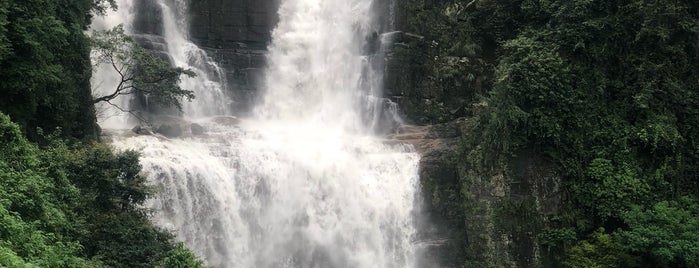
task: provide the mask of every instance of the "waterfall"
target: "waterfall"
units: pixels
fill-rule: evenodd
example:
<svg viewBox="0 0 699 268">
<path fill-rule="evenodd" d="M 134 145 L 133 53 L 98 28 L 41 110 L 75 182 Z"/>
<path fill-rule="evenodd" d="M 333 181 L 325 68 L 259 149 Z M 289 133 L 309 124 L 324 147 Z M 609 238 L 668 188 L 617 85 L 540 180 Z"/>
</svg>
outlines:
<svg viewBox="0 0 699 268">
<path fill-rule="evenodd" d="M 163 15 L 163 35 L 167 43 L 167 51 L 171 58 L 173 65 L 187 68 L 195 72 L 196 77 L 184 77 L 181 83 L 182 88 L 193 91 L 196 97 L 193 101 L 184 103 L 184 115 L 192 118 L 227 114 L 230 110 L 229 106 L 232 102 L 228 100 L 223 91 L 225 87 L 225 76 L 223 70 L 209 58 L 206 52 L 187 39 L 188 24 L 186 11 L 187 3 L 183 0 L 157 0 L 158 4 L 161 8 Z"/>
<path fill-rule="evenodd" d="M 182 76 L 181 87 L 194 92 L 196 97 L 193 101 L 183 103 L 184 115 L 190 118 L 229 114 L 231 101 L 227 98 L 224 92 L 226 82 L 224 72 L 206 53 L 187 38 L 188 25 L 185 0 L 117 0 L 118 10 L 108 12 L 106 16 L 96 18 L 92 25 L 92 30 L 106 30 L 111 29 L 118 25 L 124 26 L 125 32 L 137 38 L 134 39 L 158 44 L 148 44 L 166 53 L 172 65 L 186 68 L 194 72 L 194 77 Z M 157 7 L 162 18 L 162 30 L 156 30 L 157 34 L 149 33 L 143 33 L 133 25 L 137 17 L 138 3 L 149 3 Z M 114 90 L 119 81 L 118 75 L 108 63 L 95 67 L 96 71 L 92 83 L 96 95 L 106 95 Z M 121 126 L 129 125 L 128 115 L 119 109 L 106 104 L 100 104 L 97 108 L 101 118 L 101 126 L 111 128 L 117 128 Z M 123 110 L 131 110 L 129 96 L 121 96 L 114 102 Z M 144 14 L 148 16 L 154 16 L 154 14 Z"/>
<path fill-rule="evenodd" d="M 380 97 L 380 68 L 372 67 L 371 45 L 381 41 L 370 17 L 371 0 L 281 0 L 279 24 L 272 35 L 262 97 L 252 116 L 244 119 L 231 118 L 219 69 L 203 52 L 187 39 L 186 21 L 176 19 L 186 13 L 186 6 L 179 0 L 157 0 L 163 15 L 163 35 L 172 64 L 197 70 L 197 79 L 183 81 L 181 86 L 197 93 L 197 99 L 186 106 L 184 116 L 206 128 L 206 134 L 170 139 L 159 136 L 135 136 L 127 130 L 116 131 L 111 143 L 118 149 L 135 149 L 142 152 L 141 162 L 144 172 L 159 191 L 146 205 L 153 210 L 152 219 L 159 225 L 172 231 L 210 265 L 221 267 L 416 267 L 416 198 L 419 193 L 418 172 L 419 157 L 411 146 L 385 143 L 376 135 L 377 119 L 387 101 Z M 104 21 L 117 21 L 129 26 L 134 11 L 118 11 L 109 14 Z M 133 7 L 132 0 L 118 0 L 121 9 Z M 97 74 L 97 78 L 108 79 L 107 75 Z"/>
</svg>

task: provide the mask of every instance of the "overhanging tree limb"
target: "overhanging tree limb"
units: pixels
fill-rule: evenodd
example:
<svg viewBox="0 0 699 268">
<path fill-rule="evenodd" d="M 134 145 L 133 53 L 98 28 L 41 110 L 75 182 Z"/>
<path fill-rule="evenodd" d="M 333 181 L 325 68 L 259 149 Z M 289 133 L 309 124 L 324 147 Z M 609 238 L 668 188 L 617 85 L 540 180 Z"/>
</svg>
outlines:
<svg viewBox="0 0 699 268">
<path fill-rule="evenodd" d="M 93 59 L 96 65 L 107 64 L 118 74 L 120 82 L 111 94 L 94 97 L 93 103 L 106 102 L 113 106 L 118 107 L 110 101 L 120 96 L 138 93 L 150 98 L 162 106 L 174 106 L 181 110 L 181 99 L 185 98 L 189 100 L 194 98 L 194 92 L 180 88 L 179 84 L 182 74 L 192 78 L 195 74 L 190 70 L 172 66 L 150 52 L 135 44 L 131 38 L 125 34 L 121 25 L 110 30 L 95 32 L 91 38 L 93 49 Z"/>
<path fill-rule="evenodd" d="M 108 100 L 104 101 L 104 102 L 114 107 L 122 112 L 128 113 L 137 118 L 138 120 L 147 124 L 150 125 L 149 121 L 145 118 L 141 116 L 134 111 L 132 110 L 128 110 L 124 109 L 117 105 L 112 103 Z"/>
</svg>

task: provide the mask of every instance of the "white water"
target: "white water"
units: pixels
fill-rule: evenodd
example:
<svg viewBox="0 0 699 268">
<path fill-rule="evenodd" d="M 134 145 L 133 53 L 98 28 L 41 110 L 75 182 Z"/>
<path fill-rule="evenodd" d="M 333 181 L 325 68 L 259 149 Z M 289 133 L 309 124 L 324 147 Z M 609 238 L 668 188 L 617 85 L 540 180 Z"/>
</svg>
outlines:
<svg viewBox="0 0 699 268">
<path fill-rule="evenodd" d="M 231 117 L 209 117 L 213 115 L 227 115 L 229 102 L 220 94 L 222 86 L 215 78 L 220 70 L 200 66 L 213 66 L 187 38 L 184 23 L 173 18 L 185 11 L 181 2 L 166 4 L 160 0 L 164 9 L 165 37 L 173 62 L 179 66 L 197 69 L 205 75 L 183 82 L 182 87 L 195 91 L 199 99 L 186 107 L 185 115 L 208 129 L 206 135 L 176 139 L 150 136 L 117 135 L 112 143 L 118 148 L 141 150 L 143 169 L 153 183 L 160 187 L 160 194 L 147 205 L 155 211 L 153 218 L 158 224 L 174 231 L 177 237 L 211 265 L 222 267 L 415 267 L 415 200 L 418 193 L 418 156 L 409 146 L 384 144 L 379 138 L 372 136 L 379 113 L 380 74 L 371 68 L 368 57 L 362 55 L 363 42 L 373 31 L 369 16 L 370 0 L 283 0 L 279 11 L 280 21 L 269 49 L 264 98 L 254 111 L 256 115 L 237 124 Z M 109 14 L 120 18 L 114 20 L 128 25 L 130 11 Z M 129 7 L 132 0 L 119 0 L 121 7 Z M 98 73 L 97 78 L 110 78 Z"/>
<path fill-rule="evenodd" d="M 174 66 L 185 67 L 195 72 L 196 76 L 191 78 L 185 76 L 180 84 L 182 88 L 194 91 L 197 97 L 191 102 L 185 102 L 183 106 L 184 115 L 191 118 L 227 114 L 230 110 L 231 103 L 223 92 L 225 85 L 225 76 L 223 70 L 208 57 L 204 51 L 187 39 L 188 24 L 187 17 L 187 4 L 185 0 L 157 0 L 163 12 L 164 36 L 167 43 L 168 53 L 172 60 Z"/>
<path fill-rule="evenodd" d="M 183 109 L 185 117 L 194 118 L 205 116 L 224 115 L 229 113 L 231 101 L 227 98 L 224 92 L 225 84 L 225 76 L 223 70 L 208 57 L 204 51 L 187 39 L 188 26 L 185 0 L 153 0 L 162 9 L 163 25 L 163 37 L 166 43 L 166 51 L 173 65 L 187 68 L 195 73 L 195 77 L 182 76 L 181 87 L 195 92 L 196 97 L 192 102 L 183 101 Z M 123 26 L 126 34 L 134 34 L 133 21 L 137 15 L 135 0 L 117 0 L 119 10 L 109 10 L 105 16 L 96 17 L 91 28 L 99 31 L 111 29 L 119 25 Z M 112 102 L 120 108 L 103 103 L 99 103 L 96 108 L 100 119 L 101 126 L 107 128 L 120 128 L 134 123 L 123 110 L 132 110 L 129 96 L 120 96 Z M 111 94 L 115 89 L 120 80 L 117 72 L 108 64 L 102 64 L 95 67 L 92 84 L 95 97 Z"/>
</svg>

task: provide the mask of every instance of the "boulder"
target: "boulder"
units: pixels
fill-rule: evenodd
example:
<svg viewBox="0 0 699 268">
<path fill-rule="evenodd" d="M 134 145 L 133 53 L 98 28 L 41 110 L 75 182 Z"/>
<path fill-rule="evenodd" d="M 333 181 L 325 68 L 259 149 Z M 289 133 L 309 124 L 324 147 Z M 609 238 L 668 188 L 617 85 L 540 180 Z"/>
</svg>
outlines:
<svg viewBox="0 0 699 268">
<path fill-rule="evenodd" d="M 151 128 L 147 126 L 141 126 L 139 125 L 132 128 L 132 132 L 133 132 L 139 135 L 153 135 L 153 132 Z"/>
<path fill-rule="evenodd" d="M 183 134 L 183 129 L 181 125 L 179 124 L 163 124 L 156 128 L 155 132 L 160 134 L 166 137 L 171 138 L 181 137 Z"/>
<path fill-rule="evenodd" d="M 198 124 L 194 123 L 193 122 L 190 126 L 191 131 L 192 135 L 200 135 L 204 134 L 205 130 L 206 129 L 202 126 Z"/>
<path fill-rule="evenodd" d="M 236 118 L 238 117 L 228 116 L 219 116 L 221 117 L 216 117 L 212 119 L 212 121 L 218 124 L 229 126 L 236 125 L 240 123 L 240 119 Z"/>
</svg>

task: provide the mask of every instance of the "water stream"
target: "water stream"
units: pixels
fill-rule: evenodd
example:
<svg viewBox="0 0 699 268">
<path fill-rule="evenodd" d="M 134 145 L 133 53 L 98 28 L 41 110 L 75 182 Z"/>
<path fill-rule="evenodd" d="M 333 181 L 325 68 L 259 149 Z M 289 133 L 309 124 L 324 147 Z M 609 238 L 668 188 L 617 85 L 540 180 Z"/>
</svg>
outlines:
<svg viewBox="0 0 699 268">
<path fill-rule="evenodd" d="M 160 191 L 147 205 L 154 211 L 153 220 L 159 225 L 171 230 L 210 265 L 221 267 L 416 267 L 416 201 L 418 193 L 418 155 L 411 146 L 386 144 L 377 136 L 378 118 L 384 118 L 386 101 L 380 97 L 381 68 L 374 68 L 366 51 L 367 38 L 377 34 L 370 16 L 371 0 L 282 0 L 279 12 L 280 19 L 269 46 L 262 98 L 250 117 L 243 119 L 232 117 L 220 68 L 187 38 L 186 21 L 177 19 L 186 13 L 186 4 L 180 0 L 154 0 L 162 7 L 166 50 L 175 65 L 196 70 L 198 77 L 182 81 L 181 87 L 195 91 L 197 99 L 185 106 L 185 119 L 202 124 L 206 134 L 170 139 L 159 136 L 137 136 L 123 129 L 112 140 L 117 149 L 139 149 L 144 172 Z M 133 0 L 119 0 L 120 9 L 95 22 L 95 28 L 124 24 L 127 32 L 133 20 Z M 112 118 L 101 123 L 104 128 L 129 129 L 129 120 Z M 110 80 L 108 69 L 99 69 L 94 79 Z M 393 124 L 400 124 L 398 117 L 393 114 Z"/>
</svg>

